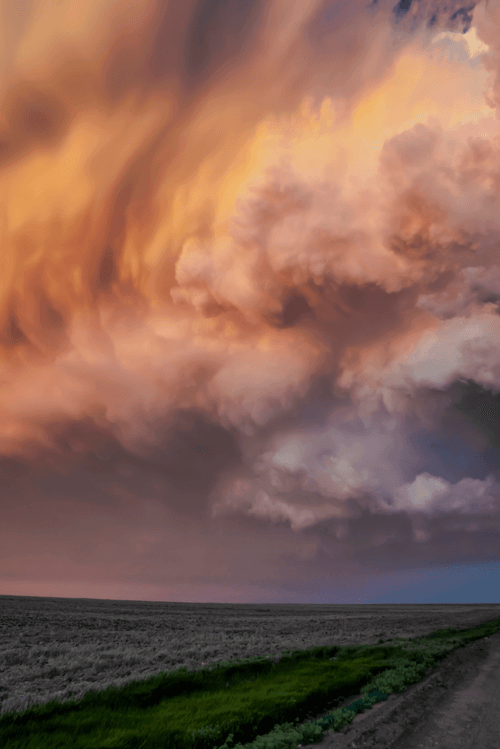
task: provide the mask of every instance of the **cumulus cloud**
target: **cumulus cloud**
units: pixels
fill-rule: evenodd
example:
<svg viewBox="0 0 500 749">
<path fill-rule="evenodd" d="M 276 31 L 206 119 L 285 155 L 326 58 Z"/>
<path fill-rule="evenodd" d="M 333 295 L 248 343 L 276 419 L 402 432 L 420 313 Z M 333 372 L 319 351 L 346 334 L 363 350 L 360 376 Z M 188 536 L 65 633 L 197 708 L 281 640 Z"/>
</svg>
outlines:
<svg viewBox="0 0 500 749">
<path fill-rule="evenodd" d="M 478 554 L 473 538 L 499 524 L 499 460 L 500 324 L 498 87 L 500 60 L 498 3 L 311 0 L 116 4 L 112 2 L 26 6 L 3 0 L 0 145 L 2 280 L 0 292 L 0 449 L 4 463 L 5 521 L 16 544 L 28 548 L 18 508 L 52 508 L 53 523 L 22 562 L 12 546 L 3 566 L 21 581 L 32 575 L 117 576 L 187 586 L 206 578 L 238 584 L 257 579 L 274 585 L 308 565 L 313 579 L 325 553 L 346 569 L 417 564 L 421 553 L 434 563 L 453 560 L 453 542 L 442 538 L 445 521 L 470 541 L 470 561 Z M 67 533 L 90 552 L 66 563 L 44 566 L 44 545 Z M 268 540 L 258 563 L 253 552 L 258 532 Z M 92 506 L 90 526 L 72 526 Z M 106 556 L 98 556 L 96 538 L 106 539 Z M 217 551 L 223 528 L 226 552 Z"/>
</svg>

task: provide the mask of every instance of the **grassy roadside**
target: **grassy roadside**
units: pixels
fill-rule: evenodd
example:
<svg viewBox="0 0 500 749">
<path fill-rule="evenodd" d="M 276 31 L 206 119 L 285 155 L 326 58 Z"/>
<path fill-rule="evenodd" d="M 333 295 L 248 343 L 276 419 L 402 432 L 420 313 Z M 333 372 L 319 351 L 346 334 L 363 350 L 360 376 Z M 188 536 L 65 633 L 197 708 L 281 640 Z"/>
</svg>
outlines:
<svg viewBox="0 0 500 749">
<path fill-rule="evenodd" d="M 0 746 L 4 749 L 114 749 L 240 749 L 244 745 L 252 749 L 295 749 L 298 745 L 320 741 L 326 730 L 337 730 L 352 720 L 357 713 L 422 679 L 429 669 L 457 647 L 500 631 L 500 617 L 480 626 L 465 630 L 439 630 L 424 639 L 407 640 L 397 639 L 374 645 L 312 648 L 284 653 L 279 662 L 264 658 L 222 663 L 208 669 L 192 672 L 183 669 L 161 674 L 146 680 L 87 694 L 82 699 L 61 704 L 56 701 L 18 713 L 0 716 Z M 324 712 L 335 699 L 344 700 L 354 694 L 363 694 L 362 699 L 319 720 L 297 725 L 309 715 Z"/>
</svg>

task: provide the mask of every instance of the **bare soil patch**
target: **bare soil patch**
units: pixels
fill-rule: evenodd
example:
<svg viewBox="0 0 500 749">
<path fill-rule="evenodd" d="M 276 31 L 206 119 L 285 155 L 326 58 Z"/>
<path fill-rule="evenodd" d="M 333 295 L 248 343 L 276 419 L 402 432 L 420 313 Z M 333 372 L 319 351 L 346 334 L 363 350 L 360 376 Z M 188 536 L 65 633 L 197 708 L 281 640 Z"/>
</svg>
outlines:
<svg viewBox="0 0 500 749">
<path fill-rule="evenodd" d="M 390 696 L 387 700 L 356 716 L 353 722 L 338 732 L 328 732 L 320 743 L 304 746 L 303 749 L 500 749 L 500 632 L 460 648 L 451 653 L 420 682 L 405 689 L 402 693 Z M 357 695 L 343 702 L 341 706 L 349 704 L 362 695 Z M 329 711 L 314 718 L 325 717 Z"/>
</svg>

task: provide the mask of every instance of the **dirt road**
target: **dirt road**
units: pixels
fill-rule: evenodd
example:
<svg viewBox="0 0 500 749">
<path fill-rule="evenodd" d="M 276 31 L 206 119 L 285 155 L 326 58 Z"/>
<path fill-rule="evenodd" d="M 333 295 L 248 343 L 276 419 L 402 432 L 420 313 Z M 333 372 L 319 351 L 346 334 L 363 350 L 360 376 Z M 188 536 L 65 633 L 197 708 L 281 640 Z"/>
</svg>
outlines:
<svg viewBox="0 0 500 749">
<path fill-rule="evenodd" d="M 458 649 L 449 655 L 419 683 L 408 688 L 398 695 L 391 695 L 388 700 L 357 716 L 351 724 L 340 731 L 327 733 L 320 743 L 306 746 L 302 749 L 500 749 L 500 632 L 490 637 Z"/>
</svg>

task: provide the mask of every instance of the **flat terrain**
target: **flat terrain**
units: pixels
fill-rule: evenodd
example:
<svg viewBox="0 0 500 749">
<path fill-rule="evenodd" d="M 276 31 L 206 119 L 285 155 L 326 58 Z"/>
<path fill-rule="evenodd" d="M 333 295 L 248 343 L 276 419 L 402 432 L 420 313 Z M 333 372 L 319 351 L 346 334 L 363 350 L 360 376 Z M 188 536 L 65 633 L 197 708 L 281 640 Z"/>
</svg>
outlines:
<svg viewBox="0 0 500 749">
<path fill-rule="evenodd" d="M 178 668 L 196 669 L 215 663 L 268 655 L 272 657 L 284 651 L 326 645 L 372 644 L 395 637 L 424 637 L 435 630 L 448 627 L 468 628 L 500 616 L 500 605 L 377 605 L 199 604 L 116 601 L 97 601 L 89 599 L 59 599 L 0 596 L 0 714 L 47 702 L 55 698 L 64 701 L 113 684 L 119 685 Z"/>
<path fill-rule="evenodd" d="M 411 749 L 500 749 L 500 632 L 488 638 L 476 641 L 451 653 L 429 674 L 420 682 L 357 716 L 352 723 L 338 732 L 328 732 L 321 742 L 309 745 L 303 749 Z M 356 695 L 342 704 L 347 704 L 360 696 Z"/>
</svg>

